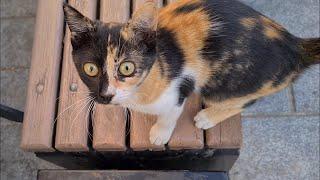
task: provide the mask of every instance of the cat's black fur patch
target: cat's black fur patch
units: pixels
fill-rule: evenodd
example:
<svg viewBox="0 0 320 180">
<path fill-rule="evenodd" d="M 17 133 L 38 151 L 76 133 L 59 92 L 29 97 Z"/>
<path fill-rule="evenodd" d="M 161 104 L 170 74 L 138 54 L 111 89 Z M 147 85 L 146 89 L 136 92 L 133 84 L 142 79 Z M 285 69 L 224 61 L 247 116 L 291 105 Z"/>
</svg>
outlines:
<svg viewBox="0 0 320 180">
<path fill-rule="evenodd" d="M 273 82 L 274 86 L 281 84 L 290 73 L 296 72 L 300 68 L 299 63 L 300 58 L 299 51 L 297 44 L 298 39 L 286 32 L 278 31 L 283 39 L 268 39 L 263 33 L 263 24 L 258 24 L 250 31 L 240 23 L 242 18 L 251 18 L 258 19 L 263 16 L 251 8 L 235 0 L 230 0 L 226 1 L 206 1 L 204 5 L 211 17 L 222 17 L 223 24 L 218 36 L 214 34 L 207 39 L 206 45 L 202 51 L 203 57 L 213 65 L 216 63 L 222 64 L 222 67 L 215 72 L 205 86 L 201 88 L 201 94 L 206 98 L 220 101 L 234 97 L 241 97 L 255 92 L 260 89 L 263 85 L 269 82 Z M 239 51 L 239 54 L 235 53 L 235 50 Z"/>
<path fill-rule="evenodd" d="M 197 2 L 195 3 L 187 4 L 183 6 L 177 8 L 175 11 L 176 14 L 187 13 L 189 13 L 193 11 L 198 9 L 198 8 L 202 7 L 201 4 L 202 3 Z"/>
<path fill-rule="evenodd" d="M 183 103 L 185 99 L 186 98 L 194 91 L 195 85 L 195 81 L 190 77 L 183 77 L 183 79 L 179 86 L 179 93 L 178 104 L 180 107 Z"/>
<path fill-rule="evenodd" d="M 250 101 L 243 106 L 242 108 L 246 108 L 251 106 L 256 103 L 257 100 L 252 100 Z"/>
<path fill-rule="evenodd" d="M 163 57 L 164 58 L 159 58 L 160 63 L 166 63 L 169 69 L 167 70 L 169 74 L 168 77 L 171 80 L 179 76 L 182 70 L 184 63 L 185 62 L 183 53 L 181 48 L 177 42 L 174 33 L 168 30 L 163 28 L 159 28 L 157 34 L 157 52 L 159 52 L 161 57 Z"/>
<path fill-rule="evenodd" d="M 120 25 L 110 28 L 99 21 L 96 21 L 94 25 L 95 25 L 94 31 L 81 34 L 77 34 L 71 41 L 73 49 L 72 53 L 74 62 L 76 66 L 81 79 L 87 86 L 92 93 L 91 95 L 95 96 L 97 101 L 103 103 L 104 99 L 100 94 L 102 89 L 108 86 L 108 78 L 107 73 L 103 73 L 96 77 L 90 77 L 85 74 L 83 70 L 83 65 L 88 62 L 92 62 L 98 65 L 100 74 L 103 72 L 101 68 L 105 66 L 105 60 L 107 56 L 107 40 L 109 35 L 111 38 L 109 43 L 115 45 L 119 43 L 119 32 L 121 27 Z M 120 37 L 120 43 L 123 43 L 123 39 Z"/>
</svg>

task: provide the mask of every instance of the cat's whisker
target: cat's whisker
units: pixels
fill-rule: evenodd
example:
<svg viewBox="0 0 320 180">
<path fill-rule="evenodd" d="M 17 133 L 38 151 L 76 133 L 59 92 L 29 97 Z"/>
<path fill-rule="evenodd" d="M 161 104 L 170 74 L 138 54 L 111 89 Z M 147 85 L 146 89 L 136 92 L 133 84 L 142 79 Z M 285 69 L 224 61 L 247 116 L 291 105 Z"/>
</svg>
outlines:
<svg viewBox="0 0 320 180">
<path fill-rule="evenodd" d="M 95 126 L 94 121 L 94 113 L 96 105 L 96 103 L 93 98 L 92 102 L 92 106 L 88 109 L 90 109 L 89 114 L 89 116 L 91 117 L 92 123 L 93 128 Z"/>
<path fill-rule="evenodd" d="M 92 108 L 94 104 L 94 100 L 91 100 L 91 102 L 86 113 L 85 117 L 89 118 L 90 116 L 91 118 L 92 122 L 92 126 L 94 127 L 94 123 L 92 117 L 90 115 L 91 113 L 90 114 L 91 108 Z M 93 140 L 93 136 L 90 132 L 87 126 L 86 129 L 86 130 L 91 141 Z"/>
<path fill-rule="evenodd" d="M 90 99 L 87 100 L 76 106 L 75 107 L 71 113 L 69 115 L 69 121 L 73 116 L 74 118 L 78 111 L 80 110 L 90 102 Z"/>
<path fill-rule="evenodd" d="M 95 118 L 94 114 L 95 112 L 96 104 L 93 100 L 93 107 L 92 105 L 90 112 L 90 116 L 92 121 L 92 125 L 94 128 L 95 124 L 94 125 Z"/>
<path fill-rule="evenodd" d="M 76 91 L 74 92 L 69 92 L 72 93 L 94 93 L 91 91 Z"/>
<path fill-rule="evenodd" d="M 83 92 L 94 93 L 92 91 L 74 91 L 77 92 Z"/>
<path fill-rule="evenodd" d="M 120 54 L 119 55 L 122 53 L 123 49 L 125 46 L 127 42 L 126 40 L 122 45 L 120 49 Z"/>
<path fill-rule="evenodd" d="M 117 53 L 117 57 L 120 57 L 120 43 L 121 35 L 119 33 L 118 41 L 118 45 L 117 48 L 118 46 Z"/>
<path fill-rule="evenodd" d="M 141 58 L 141 56 L 137 56 L 137 55 L 130 54 L 130 58 L 131 57 Z"/>
<path fill-rule="evenodd" d="M 93 114 L 94 115 L 92 112 L 94 107 L 95 107 L 95 103 L 96 104 L 94 100 L 93 99 L 91 107 L 88 109 L 90 109 L 89 112 L 89 116 L 91 117 L 92 123 L 93 128 L 95 125 L 94 118 Z"/>
<path fill-rule="evenodd" d="M 125 136 L 128 136 L 131 131 L 131 126 L 129 118 L 130 118 L 130 112 L 128 108 L 125 109 L 126 118 L 126 122 L 128 129 Z"/>
<path fill-rule="evenodd" d="M 95 94 L 93 92 L 89 91 L 78 91 L 74 92 L 68 92 L 71 94 Z M 56 98 L 56 100 L 60 99 L 62 96 L 60 96 Z"/>
<path fill-rule="evenodd" d="M 70 134 L 70 132 L 73 128 L 74 123 L 77 118 L 85 108 L 86 107 L 92 102 L 93 98 L 89 100 L 88 100 L 84 106 L 82 106 L 80 110 L 75 117 L 76 118 L 73 118 L 72 122 L 71 120 L 71 124 L 69 132 Z M 70 118 L 69 119 L 74 116 L 70 115 Z"/>
<path fill-rule="evenodd" d="M 86 102 L 84 101 L 88 99 L 91 97 L 86 97 L 84 98 L 79 100 L 69 106 L 56 116 L 55 120 L 53 121 L 53 125 L 56 123 L 57 119 L 69 109 L 76 105 L 80 105 L 78 103 L 82 104 L 84 102 L 82 101 Z M 80 103 L 81 101 L 82 103 Z"/>
<path fill-rule="evenodd" d="M 92 95 L 94 93 L 89 93 L 83 92 L 85 93 L 79 93 L 73 92 L 69 94 L 76 95 Z"/>
</svg>

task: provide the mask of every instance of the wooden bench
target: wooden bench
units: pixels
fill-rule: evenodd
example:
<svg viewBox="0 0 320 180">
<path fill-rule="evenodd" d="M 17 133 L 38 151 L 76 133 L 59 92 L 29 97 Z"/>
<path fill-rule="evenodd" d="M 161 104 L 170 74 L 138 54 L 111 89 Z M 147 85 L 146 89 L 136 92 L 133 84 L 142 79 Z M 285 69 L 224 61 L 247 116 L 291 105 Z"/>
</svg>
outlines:
<svg viewBox="0 0 320 180">
<path fill-rule="evenodd" d="M 69 156 L 87 158 L 93 155 L 112 158 L 110 154 L 117 154 L 118 158 L 122 156 L 139 157 L 163 157 L 168 156 L 172 157 L 187 152 L 187 156 L 200 152 L 204 156 L 209 157 L 208 152 L 215 152 L 226 153 L 236 159 L 242 142 L 241 125 L 241 114 L 237 115 L 206 131 L 198 129 L 194 126 L 193 118 L 202 107 L 199 98 L 194 95 L 188 99 L 184 112 L 179 121 L 172 137 L 167 146 L 159 146 L 151 145 L 149 141 L 149 131 L 156 117 L 132 111 L 119 107 L 108 105 L 97 105 L 93 113 L 86 111 L 91 104 L 83 104 L 87 89 L 81 81 L 72 62 L 70 38 L 70 33 L 64 22 L 62 6 L 64 0 L 39 0 L 37 14 L 31 65 L 21 144 L 21 148 L 27 151 L 36 152 L 38 156 L 53 161 Z M 132 11 L 143 4 L 145 0 L 70 0 L 67 2 L 92 19 L 99 19 L 106 22 L 125 22 L 130 18 Z M 175 0 L 156 0 L 159 7 Z M 65 166 L 67 164 L 59 163 Z"/>
</svg>

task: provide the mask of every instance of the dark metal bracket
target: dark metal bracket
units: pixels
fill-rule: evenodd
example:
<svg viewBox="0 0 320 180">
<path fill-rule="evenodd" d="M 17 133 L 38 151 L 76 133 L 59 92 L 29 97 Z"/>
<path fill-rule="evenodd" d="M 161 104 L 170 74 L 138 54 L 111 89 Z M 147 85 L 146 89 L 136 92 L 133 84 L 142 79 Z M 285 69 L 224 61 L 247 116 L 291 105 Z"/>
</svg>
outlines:
<svg viewBox="0 0 320 180">
<path fill-rule="evenodd" d="M 41 158 L 68 169 L 81 169 L 86 170 L 99 169 L 101 170 L 106 169 L 129 170 L 180 170 L 203 171 L 211 171 L 228 172 L 238 158 L 239 154 L 239 149 L 206 149 L 208 148 L 200 150 L 169 150 L 156 152 L 150 151 L 144 151 L 138 152 L 129 150 L 122 152 L 98 152 L 92 149 L 88 152 L 80 152 L 76 153 L 66 152 L 59 152 L 59 151 L 48 153 L 36 153 L 37 157 Z"/>
<path fill-rule="evenodd" d="M 20 123 L 24 121 L 23 120 L 24 112 L 20 111 L 10 107 L 0 104 L 0 116 L 11 121 L 20 122 Z"/>
</svg>

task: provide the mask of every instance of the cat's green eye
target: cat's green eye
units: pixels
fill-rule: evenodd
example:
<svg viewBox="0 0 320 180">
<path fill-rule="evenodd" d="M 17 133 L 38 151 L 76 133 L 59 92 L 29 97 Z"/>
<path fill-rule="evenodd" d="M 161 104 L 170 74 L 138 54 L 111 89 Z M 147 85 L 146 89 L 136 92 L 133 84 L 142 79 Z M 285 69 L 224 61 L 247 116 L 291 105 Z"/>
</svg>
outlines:
<svg viewBox="0 0 320 180">
<path fill-rule="evenodd" d="M 97 65 L 93 63 L 85 63 L 83 67 L 84 71 L 88 76 L 93 77 L 97 75 L 98 75 L 99 70 L 98 69 Z"/>
<path fill-rule="evenodd" d="M 119 73 L 124 76 L 131 76 L 135 71 L 135 67 L 134 63 L 127 61 L 128 62 L 124 62 L 120 64 L 119 69 Z"/>
</svg>

